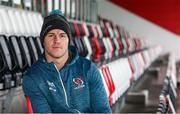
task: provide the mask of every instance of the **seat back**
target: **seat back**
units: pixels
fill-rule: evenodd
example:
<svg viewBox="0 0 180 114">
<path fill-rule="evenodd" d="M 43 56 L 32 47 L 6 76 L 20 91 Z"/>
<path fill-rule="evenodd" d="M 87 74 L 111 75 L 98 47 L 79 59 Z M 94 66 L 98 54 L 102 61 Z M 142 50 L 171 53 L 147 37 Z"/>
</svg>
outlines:
<svg viewBox="0 0 180 114">
<path fill-rule="evenodd" d="M 28 110 L 28 112 L 29 114 L 33 114 L 33 110 L 32 107 L 31 102 L 28 96 L 25 96 L 27 106 Z"/>
<path fill-rule="evenodd" d="M 26 38 L 25 36 L 21 36 L 17 39 L 19 39 L 19 43 L 20 49 L 24 49 L 25 55 L 25 56 L 27 59 L 26 58 L 28 65 L 29 68 L 33 63 L 33 59 L 31 55 L 30 56 L 30 52 L 27 45 Z"/>
<path fill-rule="evenodd" d="M 42 54 L 44 50 L 41 43 L 40 38 L 41 37 L 36 36 L 38 37 L 33 37 L 34 44 L 37 50 L 38 57 L 40 57 Z"/>
<path fill-rule="evenodd" d="M 36 48 L 33 40 L 33 36 L 30 36 L 26 38 L 26 41 L 30 54 L 31 57 L 34 64 L 37 60 L 38 58 L 37 48 L 36 50 Z"/>
<path fill-rule="evenodd" d="M 4 88 L 6 87 L 5 84 L 6 86 L 4 76 L 6 72 L 8 69 L 7 63 L 2 47 L 0 43 L 0 90 L 6 89 Z M 11 82 L 11 81 L 10 80 L 10 82 Z"/>
</svg>

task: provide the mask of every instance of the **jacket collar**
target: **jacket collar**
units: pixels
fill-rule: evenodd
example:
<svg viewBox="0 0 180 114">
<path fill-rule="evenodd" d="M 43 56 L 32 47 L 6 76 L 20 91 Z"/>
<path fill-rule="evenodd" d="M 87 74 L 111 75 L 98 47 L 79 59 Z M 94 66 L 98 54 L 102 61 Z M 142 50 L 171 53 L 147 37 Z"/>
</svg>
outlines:
<svg viewBox="0 0 180 114">
<path fill-rule="evenodd" d="M 73 57 L 72 56 L 72 60 L 69 60 L 71 61 L 64 66 L 63 67 L 63 68 L 68 67 L 74 64 L 75 64 L 76 60 L 79 58 L 79 54 L 76 48 L 77 47 L 71 46 L 68 47 L 68 48 L 70 52 L 71 52 Z M 49 63 L 47 61 L 45 57 L 45 54 L 41 54 L 43 55 L 39 58 L 38 63 L 38 64 L 42 65 L 42 66 L 47 68 L 49 70 L 54 70 L 54 63 L 53 62 Z"/>
</svg>

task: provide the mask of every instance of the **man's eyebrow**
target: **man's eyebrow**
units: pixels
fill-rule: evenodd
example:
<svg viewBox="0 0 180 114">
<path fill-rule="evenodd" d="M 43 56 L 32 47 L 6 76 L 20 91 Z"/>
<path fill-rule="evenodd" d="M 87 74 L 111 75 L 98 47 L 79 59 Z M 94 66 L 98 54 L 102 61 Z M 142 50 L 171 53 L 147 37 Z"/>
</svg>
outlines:
<svg viewBox="0 0 180 114">
<path fill-rule="evenodd" d="M 61 33 L 59 34 L 66 35 L 66 33 L 65 33 Z"/>
<path fill-rule="evenodd" d="M 49 34 L 56 34 L 54 33 L 48 32 L 50 33 L 46 33 Z"/>
</svg>

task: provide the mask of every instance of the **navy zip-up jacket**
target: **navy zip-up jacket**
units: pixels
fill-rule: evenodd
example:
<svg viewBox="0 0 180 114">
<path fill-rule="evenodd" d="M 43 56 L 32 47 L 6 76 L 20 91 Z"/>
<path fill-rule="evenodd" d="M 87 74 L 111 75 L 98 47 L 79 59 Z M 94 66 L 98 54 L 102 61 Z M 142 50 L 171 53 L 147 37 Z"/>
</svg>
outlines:
<svg viewBox="0 0 180 114">
<path fill-rule="evenodd" d="M 99 72 L 95 64 L 88 60 L 80 56 L 75 48 L 75 47 L 70 46 L 70 50 L 73 54 L 73 59 L 60 70 L 57 69 L 54 63 L 48 63 L 43 56 L 28 70 L 23 78 L 23 90 L 25 95 L 29 97 L 33 108 L 33 112 L 38 113 L 94 113 L 111 113 L 111 110 L 102 80 Z"/>
</svg>

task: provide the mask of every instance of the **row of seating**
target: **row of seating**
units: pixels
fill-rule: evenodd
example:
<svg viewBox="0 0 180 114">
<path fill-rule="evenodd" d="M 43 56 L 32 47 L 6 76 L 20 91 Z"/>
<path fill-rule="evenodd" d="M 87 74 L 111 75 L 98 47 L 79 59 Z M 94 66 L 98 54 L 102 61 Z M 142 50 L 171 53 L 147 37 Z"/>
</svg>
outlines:
<svg viewBox="0 0 180 114">
<path fill-rule="evenodd" d="M 99 70 L 102 76 L 103 80 L 106 90 L 109 100 L 109 102 L 111 106 L 127 91 L 130 86 L 137 82 L 137 81 L 144 72 L 149 66 L 159 55 L 161 51 L 161 47 L 157 46 L 134 54 L 129 56 L 125 58 L 121 58 L 100 67 Z"/>
<path fill-rule="evenodd" d="M 1 20 L 0 28 L 0 32 L 1 34 L 12 35 L 18 35 L 33 36 L 37 36 L 39 35 L 42 24 L 43 19 L 41 15 L 41 14 L 34 12 L 27 11 L 23 10 L 17 9 L 1 6 L 0 7 L 0 22 Z"/>
<path fill-rule="evenodd" d="M 88 24 L 76 21 L 70 23 L 72 30 L 73 39 L 72 40 L 72 45 L 75 45 L 79 51 L 81 55 L 92 60 L 96 63 L 102 62 L 100 64 L 96 64 L 99 66 L 103 64 L 108 63 L 108 61 L 111 61 L 127 55 L 133 52 L 136 52 L 144 49 L 150 46 L 145 45 L 147 44 L 144 40 L 134 37 L 124 37 L 123 38 L 124 34 L 121 30 L 125 30 L 120 28 L 119 26 L 114 26 L 114 28 L 113 28 L 110 26 L 103 27 L 97 24 Z M 109 24 L 111 22 L 105 22 Z"/>
<path fill-rule="evenodd" d="M 168 66 L 166 76 L 164 80 L 163 86 L 159 97 L 159 103 L 157 111 L 157 113 L 171 113 L 175 114 L 176 112 L 176 99 L 177 95 L 176 91 L 177 87 L 176 70 L 175 58 L 173 54 L 170 54 L 168 60 L 169 58 L 168 62 Z"/>
<path fill-rule="evenodd" d="M 1 61 L 0 68 L 0 90 L 8 89 L 14 87 L 21 85 L 22 81 L 22 76 L 26 69 L 32 65 L 38 58 L 43 51 L 40 41 L 39 37 L 39 33 L 42 25 L 42 21 L 43 19 L 41 15 L 41 14 L 34 12 L 11 8 L 3 6 L 0 6 L 0 22 L 1 20 L 0 27 L 0 57 L 1 55 L 0 63 Z"/>
<path fill-rule="evenodd" d="M 1 77 L 0 83 L 3 85 L 0 89 L 6 89 L 14 87 L 21 85 L 22 81 L 22 76 L 23 74 L 26 70 L 28 68 L 34 63 L 37 61 L 38 57 L 42 54 L 43 50 L 41 45 L 39 37 L 33 37 L 18 36 L 11 36 L 7 37 L 4 35 L 0 35 L 0 54 L 1 58 L 0 62 L 0 79 Z"/>
<path fill-rule="evenodd" d="M 72 44 L 76 46 L 81 55 L 90 59 L 97 63 L 98 62 L 108 60 L 106 61 L 112 60 L 115 58 L 119 58 L 120 56 L 128 54 L 130 52 L 134 52 L 134 51 L 142 49 L 148 46 L 143 45 L 146 44 L 144 41 L 137 38 L 131 38 L 123 37 L 124 32 L 121 31 L 125 29 L 123 29 L 118 26 L 105 26 L 103 27 L 97 24 L 87 24 L 84 22 L 70 21 L 70 24 L 72 29 L 72 33 L 73 39 Z M 43 20 L 41 15 L 38 13 L 31 12 L 27 11 L 23 11 L 11 8 L 7 8 L 2 6 L 0 8 L 0 13 L 1 17 L 0 20 L 3 22 L 0 26 L 0 33 L 7 36 L 15 35 L 18 36 L 31 36 L 35 37 L 40 35 L 39 34 Z M 105 25 L 112 25 L 112 23 L 106 21 Z M 92 45 L 89 44 L 94 44 Z M 107 62 L 102 62 L 105 63 Z"/>
</svg>

